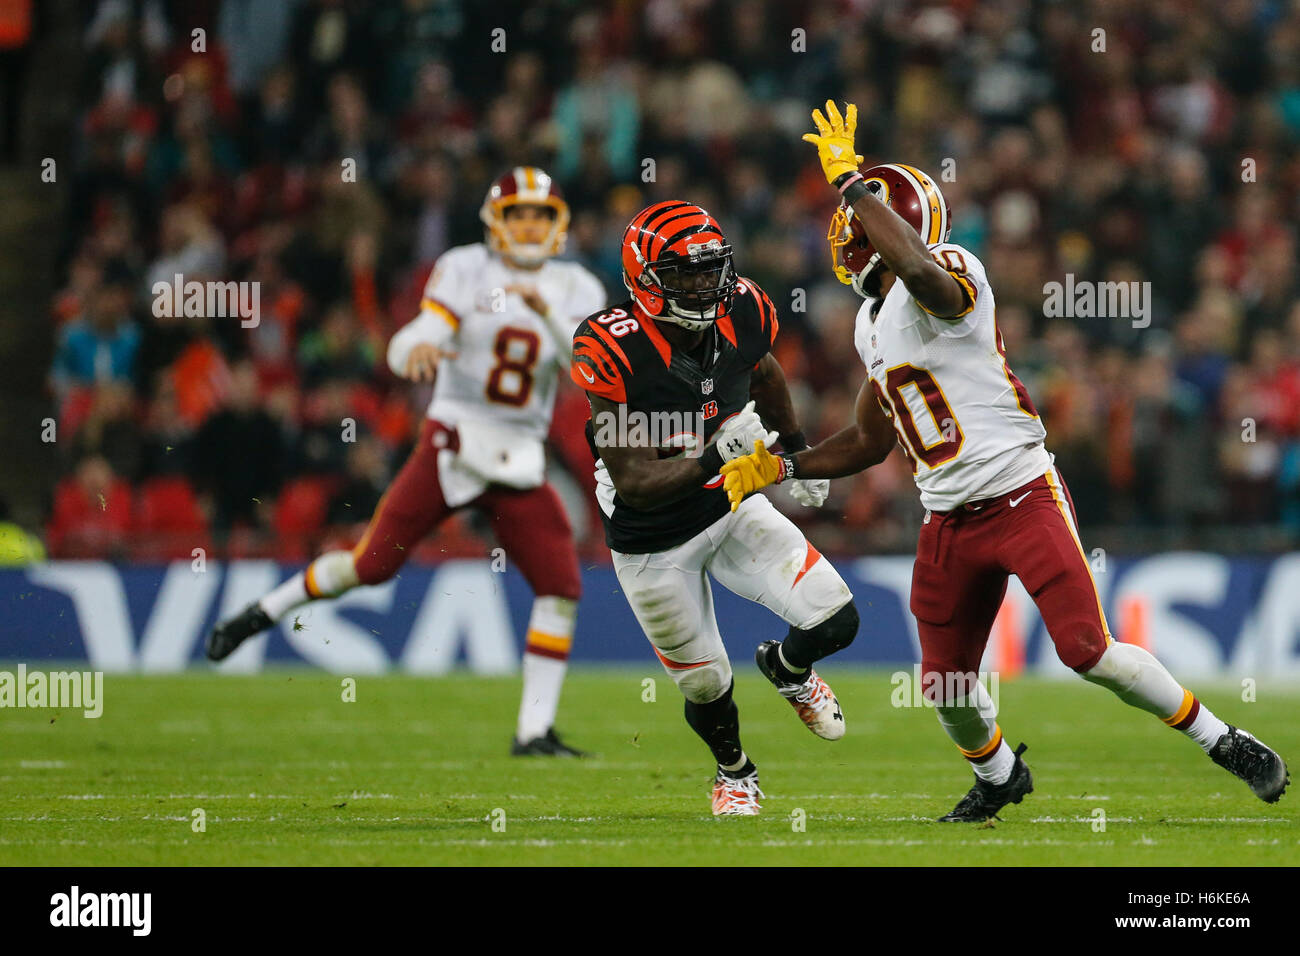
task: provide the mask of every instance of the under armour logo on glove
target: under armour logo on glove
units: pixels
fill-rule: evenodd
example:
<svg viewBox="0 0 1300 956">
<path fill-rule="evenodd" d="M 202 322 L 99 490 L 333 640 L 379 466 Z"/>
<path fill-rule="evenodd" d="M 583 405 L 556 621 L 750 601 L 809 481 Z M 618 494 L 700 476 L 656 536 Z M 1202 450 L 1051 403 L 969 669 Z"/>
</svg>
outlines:
<svg viewBox="0 0 1300 956">
<path fill-rule="evenodd" d="M 761 441 L 766 445 L 774 444 L 777 440 L 777 434 L 766 429 L 754 408 L 755 403 L 752 399 L 742 410 L 724 421 L 715 436 L 715 442 L 724 462 L 745 456 L 751 452 L 755 441 Z"/>
</svg>

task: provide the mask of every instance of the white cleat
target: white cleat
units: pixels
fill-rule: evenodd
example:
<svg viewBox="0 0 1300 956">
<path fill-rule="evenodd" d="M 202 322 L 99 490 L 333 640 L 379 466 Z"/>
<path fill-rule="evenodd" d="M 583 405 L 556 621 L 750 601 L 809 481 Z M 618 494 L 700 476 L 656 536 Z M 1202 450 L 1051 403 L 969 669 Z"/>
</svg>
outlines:
<svg viewBox="0 0 1300 956">
<path fill-rule="evenodd" d="M 765 796 L 760 788 L 756 770 L 742 778 L 732 778 L 719 769 L 712 791 L 712 815 L 758 815 L 761 809 L 758 799 Z"/>
<path fill-rule="evenodd" d="M 827 683 L 810 669 L 808 678 L 801 684 L 787 684 L 780 681 L 769 661 L 769 657 L 779 645 L 774 641 L 768 641 L 759 646 L 756 656 L 756 661 L 761 671 L 790 703 L 804 724 L 816 735 L 826 740 L 837 740 L 844 736 L 846 727 L 842 711 L 837 699 Z"/>
</svg>

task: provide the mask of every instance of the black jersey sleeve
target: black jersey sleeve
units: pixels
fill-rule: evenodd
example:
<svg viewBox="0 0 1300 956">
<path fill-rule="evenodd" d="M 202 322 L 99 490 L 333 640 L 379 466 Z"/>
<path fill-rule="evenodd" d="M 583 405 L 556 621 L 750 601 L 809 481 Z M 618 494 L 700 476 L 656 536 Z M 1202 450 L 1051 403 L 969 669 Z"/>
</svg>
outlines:
<svg viewBox="0 0 1300 956">
<path fill-rule="evenodd" d="M 612 313 L 619 313 L 626 319 L 626 310 L 605 310 L 586 319 L 575 329 L 570 374 L 571 380 L 586 392 L 600 396 L 616 403 L 626 403 L 628 399 L 627 384 L 631 377 L 631 363 L 626 353 L 617 340 L 608 330 L 607 325 Z"/>
<path fill-rule="evenodd" d="M 729 339 L 747 362 L 755 364 L 772 349 L 779 327 L 775 306 L 765 292 L 752 279 L 740 278 L 730 313 L 727 318 L 719 322 L 719 331 Z"/>
</svg>

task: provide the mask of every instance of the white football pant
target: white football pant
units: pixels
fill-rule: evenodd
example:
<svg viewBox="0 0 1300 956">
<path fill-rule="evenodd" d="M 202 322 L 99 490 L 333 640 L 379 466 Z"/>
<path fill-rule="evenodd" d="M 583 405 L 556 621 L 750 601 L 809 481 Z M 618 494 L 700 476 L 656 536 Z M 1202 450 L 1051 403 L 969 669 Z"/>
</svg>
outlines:
<svg viewBox="0 0 1300 956">
<path fill-rule="evenodd" d="M 732 672 L 715 617 L 709 575 L 735 594 L 765 606 L 795 628 L 809 629 L 826 620 L 851 599 L 851 592 L 832 565 L 805 538 L 801 531 L 762 495 L 750 495 L 741 505 L 689 540 L 664 552 L 653 554 L 612 553 L 616 575 L 643 630 L 665 668 L 686 698 L 696 703 L 709 703 L 723 694 L 731 684 Z"/>
</svg>

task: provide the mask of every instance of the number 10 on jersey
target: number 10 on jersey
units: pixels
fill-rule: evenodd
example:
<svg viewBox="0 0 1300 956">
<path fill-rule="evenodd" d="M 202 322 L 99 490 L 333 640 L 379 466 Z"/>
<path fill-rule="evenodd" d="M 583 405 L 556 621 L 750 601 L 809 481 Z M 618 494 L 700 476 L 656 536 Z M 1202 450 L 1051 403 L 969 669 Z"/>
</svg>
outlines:
<svg viewBox="0 0 1300 956">
<path fill-rule="evenodd" d="M 886 387 L 884 391 L 873 378 L 873 388 L 880 403 L 890 413 L 902 447 L 912 464 L 912 472 L 916 473 L 918 459 L 932 469 L 958 456 L 964 441 L 964 435 L 953 411 L 937 382 L 929 371 L 906 363 L 889 369 L 886 374 Z M 928 442 L 922 434 L 915 417 L 919 412 L 930 419 L 925 430 L 933 437 Z"/>
</svg>

